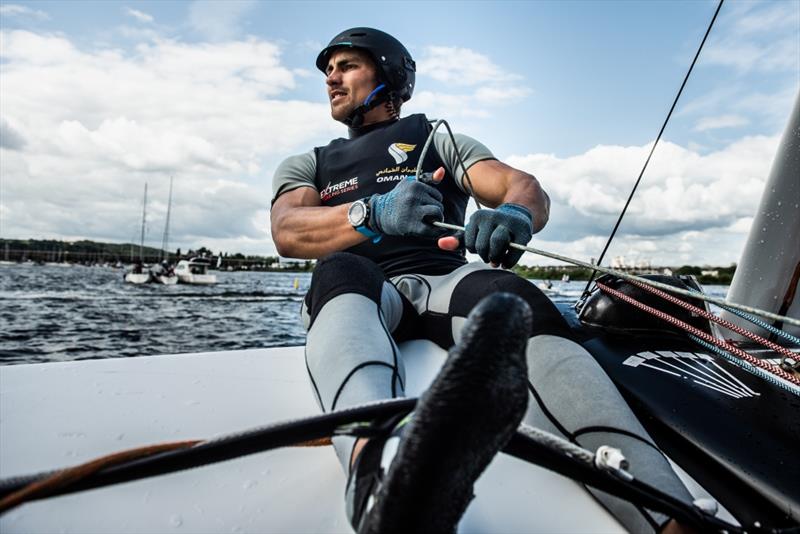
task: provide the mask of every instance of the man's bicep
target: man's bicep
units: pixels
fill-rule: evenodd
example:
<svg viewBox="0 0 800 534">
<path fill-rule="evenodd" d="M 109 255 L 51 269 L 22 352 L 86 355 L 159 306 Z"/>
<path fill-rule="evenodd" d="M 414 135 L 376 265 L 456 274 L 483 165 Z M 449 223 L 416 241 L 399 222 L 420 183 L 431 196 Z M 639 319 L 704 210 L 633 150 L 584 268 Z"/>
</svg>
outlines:
<svg viewBox="0 0 800 534">
<path fill-rule="evenodd" d="M 274 200 L 271 210 L 273 219 L 287 210 L 292 209 L 306 207 L 316 207 L 321 205 L 321 201 L 317 190 L 310 186 L 301 186 L 284 193 Z"/>
<path fill-rule="evenodd" d="M 286 158 L 278 167 L 273 176 L 272 185 L 273 193 L 272 204 L 274 204 L 279 198 L 292 191 L 305 187 L 316 189 L 315 179 L 316 169 L 316 157 L 315 153 L 312 149 L 311 151 Z"/>
<path fill-rule="evenodd" d="M 491 207 L 495 207 L 503 202 L 505 196 L 509 186 L 508 178 L 513 171 L 513 168 L 497 160 L 483 160 L 472 165 L 468 170 L 469 177 L 473 191 L 480 201 Z M 470 187 L 466 177 L 464 183 L 465 187 Z"/>
</svg>

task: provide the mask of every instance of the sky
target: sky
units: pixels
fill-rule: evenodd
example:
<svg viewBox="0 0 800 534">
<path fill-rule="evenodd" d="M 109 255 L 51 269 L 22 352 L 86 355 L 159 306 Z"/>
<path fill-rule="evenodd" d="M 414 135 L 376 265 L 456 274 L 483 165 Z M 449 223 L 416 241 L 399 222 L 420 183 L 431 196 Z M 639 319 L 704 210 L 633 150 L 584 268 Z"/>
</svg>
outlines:
<svg viewBox="0 0 800 534">
<path fill-rule="evenodd" d="M 146 245 L 161 246 L 170 177 L 174 177 L 170 249 L 207 247 L 217 252 L 275 255 L 268 219 L 273 173 L 283 159 L 347 134 L 344 127 L 330 118 L 323 76 L 313 65 L 317 54 L 334 35 L 351 26 L 371 26 L 392 33 L 408 47 L 418 64 L 415 94 L 402 110 L 448 120 L 454 130 L 480 139 L 500 160 L 535 175 L 552 199 L 550 222 L 532 241 L 532 246 L 587 261 L 598 256 L 637 177 L 716 7 L 716 1 L 357 2 L 171 1 L 0 2 L 0 238 L 139 242 L 144 185 L 148 184 Z M 726 1 L 604 263 L 615 257 L 658 265 L 727 265 L 737 261 L 800 83 L 800 0 Z M 552 266 L 553 261 L 526 253 L 521 263 Z"/>
</svg>

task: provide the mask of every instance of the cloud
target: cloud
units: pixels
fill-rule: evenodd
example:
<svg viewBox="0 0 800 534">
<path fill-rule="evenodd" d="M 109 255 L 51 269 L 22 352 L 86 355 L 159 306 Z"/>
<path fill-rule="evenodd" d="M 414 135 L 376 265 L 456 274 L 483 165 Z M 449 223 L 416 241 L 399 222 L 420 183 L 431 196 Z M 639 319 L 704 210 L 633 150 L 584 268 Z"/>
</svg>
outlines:
<svg viewBox="0 0 800 534">
<path fill-rule="evenodd" d="M 773 3 L 741 3 L 733 7 L 729 13 L 720 22 L 726 31 L 716 36 L 710 41 L 707 49 L 703 51 L 703 63 L 714 64 L 732 67 L 741 72 L 753 71 L 758 72 L 782 71 L 796 73 L 800 40 L 797 35 L 800 24 L 800 10 L 797 6 L 797 2 L 775 2 Z"/>
<path fill-rule="evenodd" d="M 749 121 L 744 117 L 737 115 L 721 115 L 723 116 L 705 117 L 701 118 L 697 123 L 694 128 L 695 131 L 703 131 L 715 129 L 729 128 L 741 126 L 749 124 Z"/>
<path fill-rule="evenodd" d="M 38 20 L 49 20 L 50 18 L 49 14 L 40 10 L 35 10 L 25 6 L 14 4 L 4 4 L 0 6 L 0 17 L 31 18 Z"/>
<path fill-rule="evenodd" d="M 0 99 L 3 103 L 2 134 L 3 150 L 0 166 L 4 190 L 0 205 L 4 237 L 82 237 L 120 241 L 134 240 L 139 225 L 143 184 L 149 182 L 149 243 L 159 245 L 165 212 L 169 175 L 175 175 L 172 233 L 174 246 L 199 247 L 205 237 L 229 251 L 240 250 L 240 241 L 253 248 L 248 252 L 273 253 L 267 213 L 271 191 L 271 173 L 284 157 L 342 133 L 341 126 L 329 119 L 328 104 L 298 101 L 288 96 L 295 85 L 295 73 L 283 65 L 279 45 L 255 38 L 227 42 L 190 44 L 163 39 L 141 44 L 130 51 L 112 49 L 82 50 L 64 36 L 20 31 L 0 32 Z"/>
<path fill-rule="evenodd" d="M 24 137 L 9 124 L 4 118 L 0 117 L 0 148 L 11 150 L 21 150 L 26 144 Z"/>
<path fill-rule="evenodd" d="M 417 62 L 417 71 L 420 75 L 427 76 L 444 83 L 462 86 L 471 86 L 488 83 L 495 84 L 511 82 L 521 80 L 520 76 L 507 72 L 497 65 L 487 56 L 466 48 L 441 46 L 429 46 L 424 49 L 423 54 Z"/>
<path fill-rule="evenodd" d="M 126 7 L 124 11 L 126 15 L 134 18 L 140 22 L 145 23 L 150 23 L 154 22 L 154 17 L 151 15 L 142 11 Z"/>
<path fill-rule="evenodd" d="M 746 137 L 721 149 L 704 155 L 669 142 L 660 144 L 622 224 L 610 254 L 637 257 L 664 265 L 674 265 L 677 260 L 701 263 L 715 261 L 735 261 L 746 233 L 745 225 L 756 209 L 779 139 L 779 135 Z M 547 190 L 552 202 L 550 223 L 536 238 L 549 243 L 561 243 L 559 250 L 569 250 L 585 260 L 600 253 L 602 246 L 589 250 L 588 244 L 595 245 L 609 234 L 651 146 L 611 146 L 601 145 L 573 157 L 559 158 L 549 154 L 535 154 L 507 158 L 506 163 L 534 174 Z M 657 243 L 654 249 L 646 243 Z"/>
<path fill-rule="evenodd" d="M 255 6 L 255 1 L 251 0 L 196 0 L 189 6 L 189 24 L 193 29 L 212 41 L 218 41 L 229 40 L 241 35 L 241 19 L 249 10 Z"/>
<path fill-rule="evenodd" d="M 411 102 L 405 106 L 412 112 L 425 112 L 432 116 L 438 116 L 485 119 L 492 116 L 492 108 L 518 103 L 532 93 L 531 89 L 520 84 L 522 76 L 506 71 L 495 63 L 487 56 L 466 48 L 443 46 L 427 46 L 417 61 L 417 73 L 419 77 L 427 77 L 432 80 L 425 82 L 425 86 L 431 90 L 417 92 Z"/>
</svg>

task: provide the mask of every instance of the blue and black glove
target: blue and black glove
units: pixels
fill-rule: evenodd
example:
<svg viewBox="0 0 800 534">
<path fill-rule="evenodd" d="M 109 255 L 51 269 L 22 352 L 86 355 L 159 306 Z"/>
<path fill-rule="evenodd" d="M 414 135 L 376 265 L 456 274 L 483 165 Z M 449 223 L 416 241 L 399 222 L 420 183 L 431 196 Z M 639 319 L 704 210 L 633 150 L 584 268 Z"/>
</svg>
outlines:
<svg viewBox="0 0 800 534">
<path fill-rule="evenodd" d="M 523 245 L 527 244 L 532 236 L 533 216 L 526 207 L 511 203 L 504 203 L 494 210 L 486 209 L 480 209 L 471 216 L 465 228 L 464 241 L 467 250 L 478 254 L 484 262 L 500 265 L 505 268 L 509 268 L 516 264 L 522 255 L 524 251 L 509 248 L 510 243 L 514 242 Z"/>
<path fill-rule="evenodd" d="M 433 238 L 441 236 L 448 231 L 429 224 L 434 221 L 442 221 L 444 217 L 441 193 L 434 187 L 416 180 L 412 176 L 401 182 L 388 193 L 372 195 L 369 200 L 370 213 L 369 226 L 372 230 L 384 235 L 426 237 Z"/>
</svg>

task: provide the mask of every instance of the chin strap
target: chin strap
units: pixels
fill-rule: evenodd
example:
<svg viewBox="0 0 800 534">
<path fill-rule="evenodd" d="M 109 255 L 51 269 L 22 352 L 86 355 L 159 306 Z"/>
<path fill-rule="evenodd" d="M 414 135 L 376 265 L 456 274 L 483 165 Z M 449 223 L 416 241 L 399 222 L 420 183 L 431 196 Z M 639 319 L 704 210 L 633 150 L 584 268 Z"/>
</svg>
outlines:
<svg viewBox="0 0 800 534">
<path fill-rule="evenodd" d="M 386 102 L 391 100 L 391 92 L 385 91 L 379 95 L 377 94 L 387 87 L 382 82 L 367 96 L 363 103 L 352 111 L 343 121 L 350 129 L 357 130 L 363 125 L 364 115 L 371 110 Z"/>
</svg>

